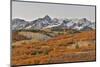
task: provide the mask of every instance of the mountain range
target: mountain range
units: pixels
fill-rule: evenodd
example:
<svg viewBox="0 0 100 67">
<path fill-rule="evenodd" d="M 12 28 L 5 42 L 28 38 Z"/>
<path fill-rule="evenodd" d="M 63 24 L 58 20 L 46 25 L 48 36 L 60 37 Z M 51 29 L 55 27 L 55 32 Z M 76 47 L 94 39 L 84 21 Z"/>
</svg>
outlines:
<svg viewBox="0 0 100 67">
<path fill-rule="evenodd" d="M 95 29 L 95 22 L 92 22 L 85 18 L 77 19 L 65 19 L 51 18 L 51 17 L 47 15 L 42 18 L 39 18 L 35 20 L 31 21 L 27 21 L 23 19 L 18 18 L 12 19 L 12 27 L 11 25 L 13 31 L 14 30 L 41 30 L 50 28 L 51 29 L 56 29 L 54 28 L 59 29 L 67 29 L 82 30 L 91 30 Z"/>
</svg>

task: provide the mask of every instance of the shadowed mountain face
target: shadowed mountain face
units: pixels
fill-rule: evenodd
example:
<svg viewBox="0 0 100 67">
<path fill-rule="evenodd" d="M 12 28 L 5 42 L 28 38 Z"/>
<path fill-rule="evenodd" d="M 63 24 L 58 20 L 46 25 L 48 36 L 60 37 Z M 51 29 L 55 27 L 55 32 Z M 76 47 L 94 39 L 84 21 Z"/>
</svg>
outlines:
<svg viewBox="0 0 100 67">
<path fill-rule="evenodd" d="M 28 25 L 28 22 L 22 19 L 16 18 L 17 19 L 13 19 L 12 22 L 12 30 L 16 30 L 23 29 Z"/>
<path fill-rule="evenodd" d="M 58 28 L 63 29 L 69 29 L 82 30 L 86 30 L 86 29 L 90 30 L 95 29 L 95 23 L 90 21 L 85 18 L 79 19 L 73 20 L 75 19 L 59 19 L 55 18 L 53 19 L 47 15 L 45 17 L 36 19 L 37 20 L 30 21 L 26 21 L 22 19 L 16 18 L 12 20 L 12 30 L 38 30 L 50 28 L 51 29 L 56 28 L 60 29 Z"/>
</svg>

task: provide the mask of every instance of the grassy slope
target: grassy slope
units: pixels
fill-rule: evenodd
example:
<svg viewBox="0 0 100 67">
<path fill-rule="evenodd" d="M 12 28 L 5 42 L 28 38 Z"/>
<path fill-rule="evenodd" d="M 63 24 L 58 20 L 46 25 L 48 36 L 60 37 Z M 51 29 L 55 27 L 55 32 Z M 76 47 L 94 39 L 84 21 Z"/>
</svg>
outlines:
<svg viewBox="0 0 100 67">
<path fill-rule="evenodd" d="M 95 40 L 95 31 L 90 31 L 86 32 L 83 32 L 71 35 L 62 35 L 49 40 L 45 42 L 41 41 L 32 41 L 32 40 L 29 42 L 26 41 L 17 43 L 22 45 L 17 45 L 17 46 L 15 45 L 12 49 L 12 64 L 17 65 L 35 64 L 51 63 L 67 62 L 82 61 L 88 61 L 95 60 L 95 43 L 91 43 L 91 42 Z M 89 44 L 85 43 L 88 45 L 80 47 L 80 45 L 79 47 L 80 43 L 77 43 L 81 41 L 82 41 L 81 44 L 83 43 L 85 42 L 83 41 L 88 41 L 90 42 Z M 74 47 L 72 46 L 75 45 L 74 48 L 72 48 L 71 47 Z M 69 47 L 68 49 L 69 45 L 70 47 L 70 49 Z"/>
</svg>

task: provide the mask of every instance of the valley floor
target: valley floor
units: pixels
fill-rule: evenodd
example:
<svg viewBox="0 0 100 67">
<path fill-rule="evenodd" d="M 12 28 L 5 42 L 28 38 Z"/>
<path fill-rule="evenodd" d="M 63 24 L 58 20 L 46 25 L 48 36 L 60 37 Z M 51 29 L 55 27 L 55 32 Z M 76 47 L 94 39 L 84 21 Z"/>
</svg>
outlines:
<svg viewBox="0 0 100 67">
<path fill-rule="evenodd" d="M 38 33 L 34 33 L 30 32 L 22 32 L 13 33 L 13 37 L 12 50 L 12 65 L 26 65 L 33 64 L 33 65 L 37 64 L 41 64 L 56 63 L 70 62 L 85 61 L 95 61 L 96 59 L 96 47 L 95 38 L 96 40 L 95 34 L 95 30 L 91 31 L 84 31 L 79 33 L 71 34 L 63 34 L 55 36 L 55 33 L 52 37 L 52 34 L 46 34 L 46 35 Z M 28 36 L 27 35 L 27 33 L 29 34 L 30 33 L 30 36 Z M 40 37 L 38 36 L 39 34 L 40 36 Z"/>
</svg>

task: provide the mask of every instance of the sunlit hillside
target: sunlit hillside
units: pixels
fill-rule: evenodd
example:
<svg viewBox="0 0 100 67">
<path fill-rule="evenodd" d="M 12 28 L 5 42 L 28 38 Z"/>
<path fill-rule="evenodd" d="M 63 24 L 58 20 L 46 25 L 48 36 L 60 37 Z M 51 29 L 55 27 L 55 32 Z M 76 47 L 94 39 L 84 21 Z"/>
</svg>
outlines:
<svg viewBox="0 0 100 67">
<path fill-rule="evenodd" d="M 48 36 L 51 34 L 45 33 L 46 34 L 42 33 L 38 32 L 38 33 L 36 32 L 29 32 L 25 33 L 27 32 L 17 32 L 17 34 L 14 34 L 14 38 L 15 37 L 13 41 L 14 41 L 12 47 L 12 64 L 15 65 L 22 65 L 33 64 L 37 64 L 54 63 L 59 63 L 68 62 L 85 61 L 94 61 L 96 57 L 95 52 L 95 38 L 96 40 L 95 34 L 95 30 L 91 30 L 93 31 L 82 31 L 77 33 L 71 34 L 67 32 L 65 33 L 60 34 L 53 32 L 52 33 L 56 36 Z M 30 33 L 30 35 L 33 36 L 29 39 L 27 36 L 27 33 Z M 41 36 L 37 38 L 39 39 L 36 39 L 40 34 L 41 35 Z M 46 40 L 45 38 L 50 38 Z M 37 35 L 36 37 L 36 33 L 37 33 Z M 40 39 L 43 38 L 43 40 Z M 18 37 L 17 39 L 15 38 Z"/>
</svg>

